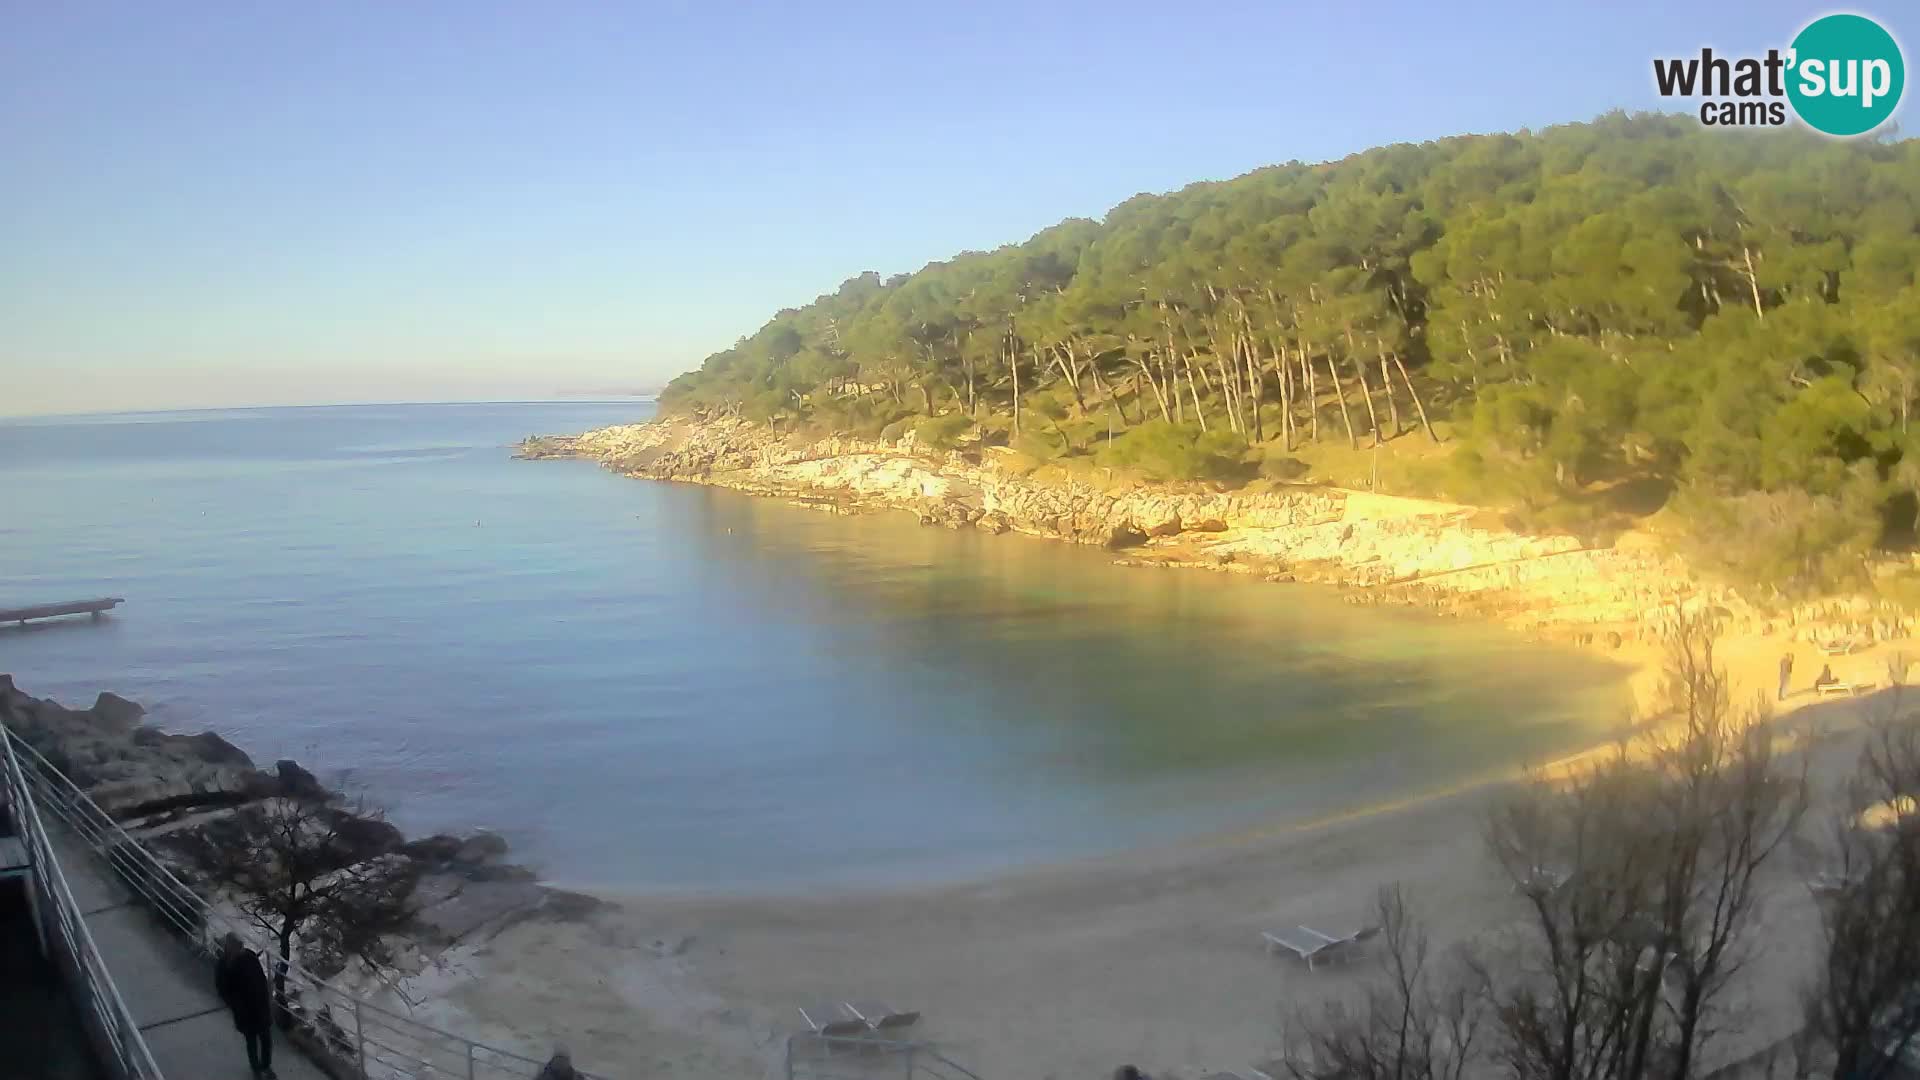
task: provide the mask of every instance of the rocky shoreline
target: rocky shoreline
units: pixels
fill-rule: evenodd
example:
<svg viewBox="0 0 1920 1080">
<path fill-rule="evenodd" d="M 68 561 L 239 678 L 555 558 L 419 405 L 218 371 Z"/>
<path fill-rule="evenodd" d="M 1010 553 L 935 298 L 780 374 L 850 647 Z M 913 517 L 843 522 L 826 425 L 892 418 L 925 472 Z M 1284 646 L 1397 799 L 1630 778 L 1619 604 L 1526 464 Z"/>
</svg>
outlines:
<svg viewBox="0 0 1920 1080">
<path fill-rule="evenodd" d="M 415 968 L 447 948 L 483 942 L 530 918 L 578 919 L 602 905 L 590 896 L 542 885 L 534 871 L 509 861 L 507 841 L 490 833 L 409 838 L 376 814 L 366 813 L 295 760 L 278 760 L 271 769 L 258 768 L 248 754 L 215 733 L 172 734 L 143 723 L 144 708 L 115 694 L 103 691 L 89 709 L 74 709 L 18 690 L 9 675 L 0 674 L 0 723 L 67 776 L 126 831 L 153 851 L 179 878 L 210 898 L 218 892 L 185 854 L 219 830 L 220 822 L 239 808 L 266 799 L 301 799 L 325 803 L 341 816 L 363 859 L 405 859 L 418 876 L 400 951 Z"/>
<path fill-rule="evenodd" d="M 1479 508 L 1310 485 L 1274 485 L 1262 492 L 1221 491 L 1198 484 L 1142 484 L 1118 491 L 1101 490 L 1058 469 L 1031 469 L 995 446 L 938 451 L 915 445 L 911 435 L 897 441 L 790 436 L 742 419 L 673 417 L 572 435 L 531 437 L 515 449 L 524 459 L 589 459 L 625 476 L 720 486 L 840 513 L 890 509 L 915 513 L 924 525 L 1019 533 L 1107 547 L 1126 565 L 1200 568 L 1280 581 L 1316 582 L 1343 587 L 1352 603 L 1410 605 L 1441 613 L 1496 620 L 1538 637 L 1613 644 L 1657 629 L 1676 604 L 1712 604 L 1757 630 L 1778 616 L 1759 613 L 1730 590 L 1699 579 L 1680 559 L 1639 537 L 1599 547 L 1565 535 L 1531 535 L 1508 530 Z"/>
</svg>

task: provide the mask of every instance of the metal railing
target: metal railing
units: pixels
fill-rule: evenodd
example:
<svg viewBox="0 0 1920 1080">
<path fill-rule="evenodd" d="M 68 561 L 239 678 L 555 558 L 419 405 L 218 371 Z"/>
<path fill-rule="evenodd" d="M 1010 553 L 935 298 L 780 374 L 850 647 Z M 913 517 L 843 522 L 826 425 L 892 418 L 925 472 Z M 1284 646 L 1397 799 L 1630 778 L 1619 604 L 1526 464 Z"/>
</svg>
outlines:
<svg viewBox="0 0 1920 1080">
<path fill-rule="evenodd" d="M 162 1074 L 98 950 L 56 858 L 26 775 L 14 751 L 15 740 L 0 726 L 0 765 L 4 765 L 4 792 L 12 821 L 33 866 L 27 882 L 41 936 L 77 1001 L 83 1021 L 99 1055 L 116 1080 L 163 1080 Z"/>
<path fill-rule="evenodd" d="M 285 1013 L 335 1064 L 372 1080 L 532 1080 L 544 1066 L 542 1061 L 433 1027 L 342 989 L 303 968 L 296 959 L 283 964 L 253 929 L 227 918 L 183 882 L 38 751 L 0 726 L 5 743 L 25 753 L 8 755 L 25 786 L 80 840 L 109 865 L 121 882 L 149 904 L 199 954 L 211 960 L 226 932 L 236 933 L 286 976 Z M 602 1080 L 582 1072 L 581 1080 Z"/>
<path fill-rule="evenodd" d="M 981 1080 L 976 1074 L 940 1054 L 930 1043 L 915 1041 L 894 1041 L 865 1036 L 828 1036 L 803 1032 L 790 1035 L 785 1043 L 784 1076 L 789 1080 Z"/>
</svg>

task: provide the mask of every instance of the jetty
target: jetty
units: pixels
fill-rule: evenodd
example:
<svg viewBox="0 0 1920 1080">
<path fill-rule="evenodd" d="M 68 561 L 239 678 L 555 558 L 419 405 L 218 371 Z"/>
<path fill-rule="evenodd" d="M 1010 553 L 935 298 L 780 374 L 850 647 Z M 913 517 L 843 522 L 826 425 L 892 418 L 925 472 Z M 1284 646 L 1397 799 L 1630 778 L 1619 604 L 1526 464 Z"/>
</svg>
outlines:
<svg viewBox="0 0 1920 1080">
<path fill-rule="evenodd" d="M 0 623 L 14 622 L 23 625 L 29 621 L 80 614 L 89 614 L 96 618 L 105 612 L 125 602 L 123 598 L 108 597 L 15 608 L 0 608 Z"/>
</svg>

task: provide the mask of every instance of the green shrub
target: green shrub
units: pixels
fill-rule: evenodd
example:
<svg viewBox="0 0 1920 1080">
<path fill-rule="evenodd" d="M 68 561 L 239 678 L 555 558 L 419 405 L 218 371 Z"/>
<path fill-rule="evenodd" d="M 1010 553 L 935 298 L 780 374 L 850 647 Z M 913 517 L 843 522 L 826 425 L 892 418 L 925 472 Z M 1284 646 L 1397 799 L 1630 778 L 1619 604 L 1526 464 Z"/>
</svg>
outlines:
<svg viewBox="0 0 1920 1080">
<path fill-rule="evenodd" d="M 827 399 L 816 402 L 812 416 L 815 425 L 833 433 L 844 433 L 866 438 L 879 438 L 888 426 L 903 418 L 910 418 L 913 414 L 888 398 L 876 395 L 862 397 Z"/>
<path fill-rule="evenodd" d="M 1281 481 L 1294 481 L 1306 476 L 1311 470 L 1310 466 L 1298 458 L 1279 452 L 1271 452 L 1264 457 L 1260 464 L 1259 470 L 1261 475 L 1266 478 Z"/>
<path fill-rule="evenodd" d="M 1197 426 L 1177 425 L 1162 421 L 1150 421 L 1116 437 L 1110 446 L 1103 445 L 1098 458 L 1103 465 L 1138 469 L 1151 478 L 1167 480 L 1223 480 L 1239 478 L 1244 472 L 1242 459 L 1248 446 L 1238 435 L 1221 428 L 1202 433 Z"/>
<path fill-rule="evenodd" d="M 1734 584 L 1794 598 L 1860 582 L 1881 526 L 1871 491 L 1851 491 L 1839 496 L 1817 495 L 1803 491 L 1753 492 L 1730 496 L 1690 488 L 1677 495 L 1672 506 L 1684 527 L 1684 548 L 1692 560 L 1718 571 Z"/>
<path fill-rule="evenodd" d="M 916 443 L 937 450 L 951 450 L 959 443 L 961 436 L 973 427 L 973 419 L 960 412 L 953 412 L 945 415 L 920 419 L 913 427 Z"/>
<path fill-rule="evenodd" d="M 1065 456 L 1071 449 L 1066 440 L 1057 430 L 1035 428 L 1023 426 L 1021 434 L 1009 442 L 1011 448 L 1038 461 L 1049 462 Z"/>
</svg>

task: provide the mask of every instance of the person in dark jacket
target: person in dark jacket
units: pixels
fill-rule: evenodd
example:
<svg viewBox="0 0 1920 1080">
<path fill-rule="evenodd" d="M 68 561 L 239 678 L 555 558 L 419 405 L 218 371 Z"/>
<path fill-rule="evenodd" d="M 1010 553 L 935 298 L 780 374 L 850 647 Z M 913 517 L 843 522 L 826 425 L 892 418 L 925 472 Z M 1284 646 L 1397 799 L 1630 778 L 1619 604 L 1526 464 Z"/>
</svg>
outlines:
<svg viewBox="0 0 1920 1080">
<path fill-rule="evenodd" d="M 577 1080 L 579 1074 L 573 1067 L 569 1053 L 563 1049 L 557 1049 L 535 1080 Z"/>
<path fill-rule="evenodd" d="M 255 1076 L 264 1080 L 277 1080 L 271 1065 L 272 1048 L 270 1034 L 272 1015 L 270 987 L 259 955 L 246 947 L 237 934 L 228 933 L 223 942 L 222 952 L 216 964 L 216 988 L 221 999 L 232 1013 L 235 1027 L 245 1038 L 249 1063 Z"/>
</svg>

